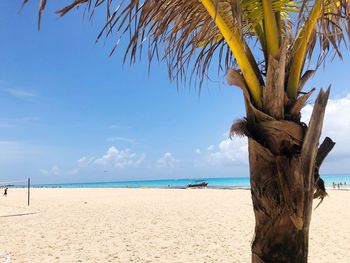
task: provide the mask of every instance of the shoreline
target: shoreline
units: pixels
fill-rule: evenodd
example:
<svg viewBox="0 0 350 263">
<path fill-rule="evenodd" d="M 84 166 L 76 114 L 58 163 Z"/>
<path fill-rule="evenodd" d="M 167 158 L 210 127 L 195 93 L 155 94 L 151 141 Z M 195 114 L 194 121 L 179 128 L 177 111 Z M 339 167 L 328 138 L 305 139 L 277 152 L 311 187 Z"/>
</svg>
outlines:
<svg viewBox="0 0 350 263">
<path fill-rule="evenodd" d="M 83 186 L 79 187 L 49 186 L 31 186 L 30 189 L 163 189 L 163 190 L 167 189 L 172 190 L 176 189 L 183 190 L 189 190 L 193 189 L 204 190 L 206 189 L 211 190 L 251 190 L 251 188 L 249 187 L 214 187 L 216 186 L 210 187 L 212 186 L 206 187 L 124 187 L 116 186 L 110 187 L 112 186 L 106 187 L 89 187 Z M 345 188 L 335 189 L 331 187 L 326 187 L 327 191 L 331 190 L 332 191 L 350 191 L 350 187 Z M 28 187 L 26 186 L 20 186 L 16 187 L 11 187 L 14 189 L 23 189 Z"/>
<path fill-rule="evenodd" d="M 52 186 L 31 186 L 31 189 L 167 189 L 172 190 L 176 189 L 183 190 L 189 189 L 188 190 L 194 189 L 203 190 L 207 189 L 210 190 L 210 189 L 217 190 L 250 190 L 250 187 L 117 187 L 119 186 L 113 187 L 87 187 L 83 186 L 79 187 L 72 187 Z M 26 187 L 13 187 L 14 189 L 19 188 L 17 189 L 28 188 Z"/>
<path fill-rule="evenodd" d="M 31 187 L 34 188 L 121 188 L 145 188 L 168 189 L 182 189 L 187 188 L 187 185 L 199 182 L 207 182 L 208 184 L 207 188 L 214 189 L 250 189 L 250 181 L 249 177 L 232 177 L 228 178 L 200 178 L 172 179 L 141 180 L 115 181 L 107 180 L 109 181 L 85 182 L 73 182 L 51 183 L 41 183 L 31 180 Z M 340 176 L 336 175 L 330 176 L 323 176 L 326 188 L 331 189 L 334 182 L 343 182 L 342 188 L 345 189 L 350 188 L 350 175 L 344 175 Z M 17 184 L 9 181 L 10 182 L 2 182 L 2 186 L 11 185 L 14 189 L 15 187 L 22 188 L 27 187 L 26 183 Z"/>
</svg>

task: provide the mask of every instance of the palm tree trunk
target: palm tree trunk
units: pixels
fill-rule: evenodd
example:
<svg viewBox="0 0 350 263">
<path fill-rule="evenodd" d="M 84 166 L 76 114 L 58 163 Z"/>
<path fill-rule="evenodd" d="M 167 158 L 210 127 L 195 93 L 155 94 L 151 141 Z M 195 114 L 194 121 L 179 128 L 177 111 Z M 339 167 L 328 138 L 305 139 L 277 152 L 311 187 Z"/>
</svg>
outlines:
<svg viewBox="0 0 350 263">
<path fill-rule="evenodd" d="M 244 120 L 239 120 L 231 126 L 231 135 L 248 136 L 251 192 L 256 225 L 254 238 L 252 244 L 252 263 L 306 263 L 308 259 L 309 228 L 311 219 L 313 199 L 317 197 L 322 201 L 326 194 L 323 182 L 318 173 L 320 167 L 326 156 L 334 146 L 334 142 L 328 138 L 318 147 L 326 107 L 329 95 L 330 88 L 325 92 L 321 90 L 315 102 L 312 114 L 308 126 L 300 121 L 301 111 L 313 90 L 295 99 L 289 99 L 285 92 L 286 72 L 289 72 L 287 63 L 288 39 L 285 39 L 282 44 L 279 55 L 274 57 L 270 56 L 266 77 L 266 84 L 262 91 L 263 108 L 259 110 L 253 105 L 249 90 L 241 73 L 237 70 L 229 69 L 227 75 L 228 84 L 240 87 L 243 91 L 247 116 Z"/>
<path fill-rule="evenodd" d="M 263 147 L 253 139 L 249 139 L 249 152 L 250 172 L 251 192 L 256 223 L 254 239 L 252 243 L 252 263 L 273 263 L 277 262 L 282 263 L 296 263 L 307 262 L 308 236 L 308 227 L 301 227 L 301 223 L 296 214 L 303 209 L 301 201 L 303 195 L 302 191 L 291 193 L 290 197 L 295 199 L 295 206 L 292 210 L 288 204 L 289 200 L 285 200 L 281 180 L 285 175 L 280 169 L 281 162 L 286 165 L 284 158 L 275 156 L 270 151 Z M 298 177 L 304 177 L 300 172 L 300 159 L 292 157 L 292 160 L 285 169 L 289 171 L 289 175 L 294 174 Z M 293 219 L 297 225 L 293 224 Z"/>
<path fill-rule="evenodd" d="M 247 107 L 247 128 L 249 135 L 249 154 L 251 193 L 256 224 L 255 229 L 255 234 L 252 244 L 252 263 L 306 263 L 308 259 L 308 250 L 309 230 L 314 196 L 323 198 L 326 194 L 318 173 L 319 166 L 334 144 L 330 139 L 329 147 L 318 146 L 323 121 L 324 113 L 330 91 L 325 92 L 321 91 L 316 101 L 308 128 L 296 121 L 271 119 L 259 120 L 255 113 L 253 124 L 251 108 Z"/>
</svg>

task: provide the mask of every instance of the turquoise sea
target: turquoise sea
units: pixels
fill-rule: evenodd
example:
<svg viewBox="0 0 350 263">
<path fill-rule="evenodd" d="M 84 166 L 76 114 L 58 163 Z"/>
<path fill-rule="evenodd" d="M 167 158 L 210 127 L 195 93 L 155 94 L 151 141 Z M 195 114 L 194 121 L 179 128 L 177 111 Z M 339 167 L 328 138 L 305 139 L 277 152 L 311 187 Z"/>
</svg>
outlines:
<svg viewBox="0 0 350 263">
<path fill-rule="evenodd" d="M 248 177 L 243 177 L 241 178 L 207 178 L 185 179 L 150 180 L 130 181 L 99 182 L 81 183 L 46 184 L 33 184 L 32 187 L 50 187 L 73 188 L 185 188 L 188 184 L 192 183 L 205 181 L 208 182 L 208 188 L 249 188 L 250 186 Z M 326 187 L 332 187 L 333 182 L 338 183 L 346 183 L 346 187 L 350 189 L 350 175 L 325 175 L 321 176 L 325 182 Z"/>
</svg>

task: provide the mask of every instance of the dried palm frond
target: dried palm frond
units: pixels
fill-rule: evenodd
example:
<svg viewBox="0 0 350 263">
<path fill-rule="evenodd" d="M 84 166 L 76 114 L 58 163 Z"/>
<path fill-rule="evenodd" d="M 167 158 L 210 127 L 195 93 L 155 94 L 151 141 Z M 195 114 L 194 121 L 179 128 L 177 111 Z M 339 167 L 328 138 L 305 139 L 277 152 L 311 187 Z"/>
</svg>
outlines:
<svg viewBox="0 0 350 263">
<path fill-rule="evenodd" d="M 237 119 L 232 125 L 230 129 L 230 137 L 238 136 L 241 137 L 247 136 L 248 138 L 250 135 L 250 131 L 249 133 L 247 121 L 246 119 Z"/>
<path fill-rule="evenodd" d="M 57 11 L 59 15 L 63 16 L 74 8 L 84 4 L 92 17 L 96 8 L 106 8 L 107 19 L 106 23 L 98 37 L 109 36 L 114 32 L 118 32 L 118 36 L 123 34 L 127 36 L 129 41 L 126 49 L 124 61 L 129 57 L 132 64 L 141 54 L 144 46 L 148 47 L 148 59 L 150 63 L 154 60 L 164 60 L 168 65 L 170 79 L 186 80 L 186 78 L 199 77 L 201 83 L 206 75 L 214 57 L 218 59 L 213 63 L 218 66 L 218 71 L 225 71 L 229 66 L 233 67 L 235 60 L 232 50 L 227 45 L 228 39 L 223 39 L 223 34 L 219 29 L 214 17 L 209 14 L 203 2 L 212 3 L 215 7 L 217 14 L 221 16 L 232 32 L 238 33 L 243 42 L 244 50 L 257 77 L 262 86 L 264 77 L 263 70 L 269 56 L 268 43 L 272 43 L 267 34 L 274 35 L 274 39 L 279 39 L 280 45 L 285 37 L 292 41 L 287 55 L 286 76 L 286 87 L 293 91 L 287 93 L 292 98 L 296 97 L 300 86 L 299 81 L 307 60 L 311 59 L 317 51 L 317 67 L 324 61 L 330 50 L 341 56 L 341 46 L 350 36 L 349 0 L 303 0 L 299 1 L 277 0 L 264 0 L 269 6 L 263 6 L 261 0 L 127 0 L 72 0 L 72 3 Z M 247 43 L 252 44 L 252 37 L 260 43 L 265 59 L 264 63 L 257 63 L 259 56 L 258 52 L 251 53 Z M 264 23 L 267 17 L 276 25 L 278 30 L 269 31 Z M 46 4 L 47 0 L 40 0 L 39 15 L 39 24 Z M 267 16 L 269 12 L 275 16 Z M 320 48 L 315 48 L 317 42 Z M 263 66 L 258 69 L 257 64 Z M 252 90 L 248 82 L 248 89 Z M 24 4 L 30 0 L 24 0 Z"/>
</svg>

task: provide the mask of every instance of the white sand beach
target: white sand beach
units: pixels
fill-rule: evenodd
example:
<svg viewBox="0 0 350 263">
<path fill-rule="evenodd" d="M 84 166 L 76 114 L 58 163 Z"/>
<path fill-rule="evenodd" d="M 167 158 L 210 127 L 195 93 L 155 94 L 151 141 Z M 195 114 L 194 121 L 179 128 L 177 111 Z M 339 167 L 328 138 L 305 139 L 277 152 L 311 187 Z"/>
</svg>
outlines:
<svg viewBox="0 0 350 263">
<path fill-rule="evenodd" d="M 254 219 L 249 190 L 233 190 L 193 189 L 189 190 L 163 189 L 31 189 L 31 206 L 26 208 L 26 189 L 10 189 L 7 197 L 0 197 L 0 254 L 8 255 L 11 262 L 25 263 L 30 262 L 154 262 L 176 262 L 180 263 L 191 262 L 250 262 L 250 244 L 253 235 Z M 329 190 L 329 197 L 314 211 L 310 237 L 310 262 L 349 262 L 350 254 L 350 191 Z"/>
</svg>

